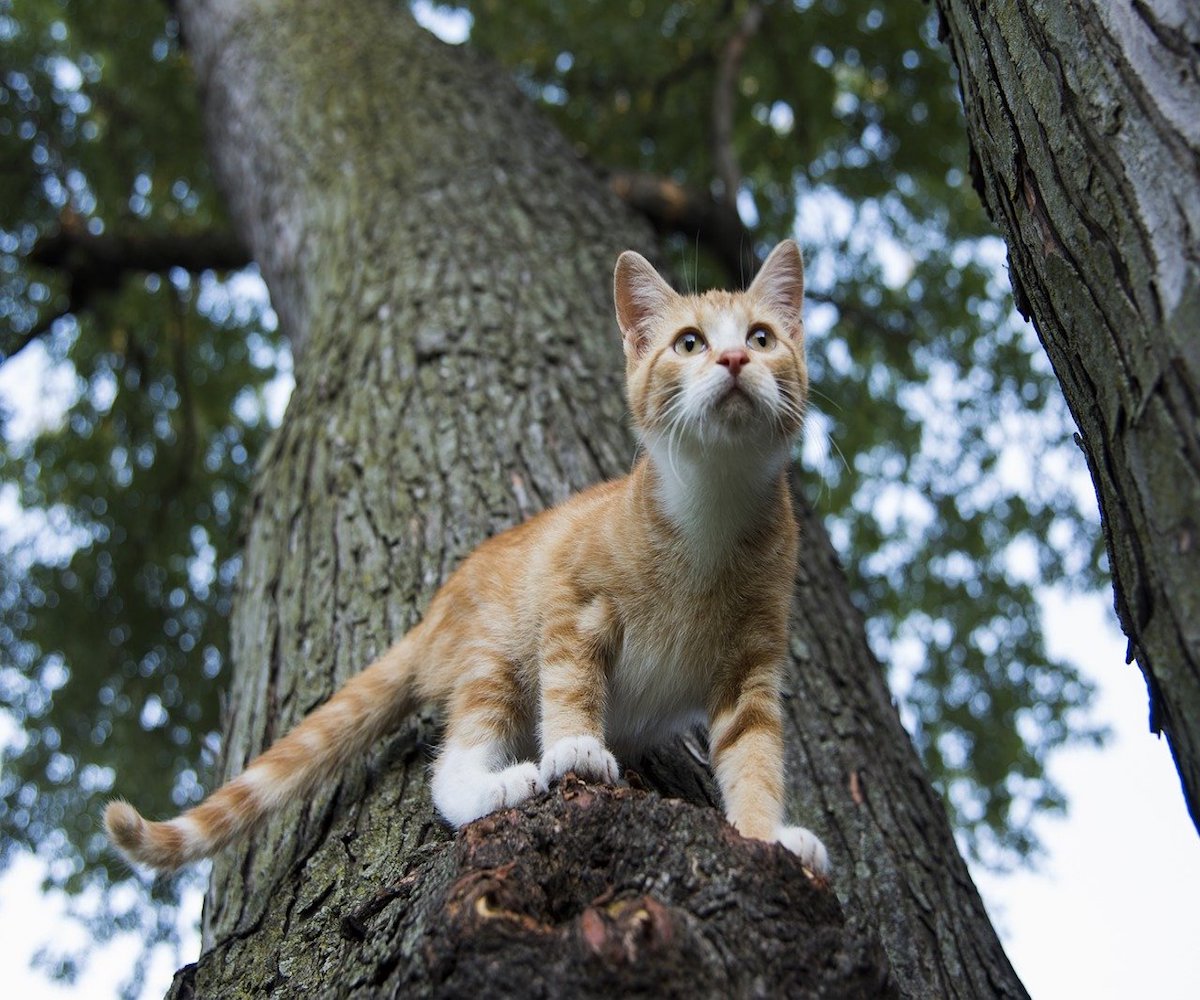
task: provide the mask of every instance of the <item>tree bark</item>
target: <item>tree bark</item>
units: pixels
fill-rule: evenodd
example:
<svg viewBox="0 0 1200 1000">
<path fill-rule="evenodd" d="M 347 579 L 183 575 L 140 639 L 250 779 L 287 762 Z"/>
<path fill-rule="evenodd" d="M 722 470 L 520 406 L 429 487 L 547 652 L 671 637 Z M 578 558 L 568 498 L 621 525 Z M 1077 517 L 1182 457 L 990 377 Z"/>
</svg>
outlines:
<svg viewBox="0 0 1200 1000">
<path fill-rule="evenodd" d="M 531 109 L 502 71 L 426 35 L 396 6 L 377 0 L 245 4 L 244 0 L 182 0 L 181 14 L 201 86 L 211 149 L 235 222 L 266 276 L 277 312 L 296 346 L 296 388 L 282 427 L 260 465 L 234 622 L 225 772 L 226 778 L 414 623 L 436 587 L 477 542 L 595 480 L 624 473 L 633 455 L 622 390 L 623 363 L 609 295 L 617 251 L 648 246 L 649 232 Z M 832 852 L 833 888 L 810 881 L 783 849 L 740 839 L 714 809 L 707 775 L 680 746 L 642 765 L 657 787 L 692 800 L 570 784 L 524 808 L 485 818 L 454 837 L 433 815 L 426 786 L 427 748 L 437 737 L 435 721 L 417 715 L 329 789 L 285 811 L 251 839 L 216 858 L 203 921 L 204 955 L 176 977 L 174 995 L 460 995 L 484 987 L 532 995 L 611 995 L 640 989 L 661 995 L 1024 996 L 959 857 L 945 816 L 904 733 L 823 529 L 802 505 L 806 548 L 798 570 L 786 719 L 796 819 L 814 827 Z"/>
<path fill-rule="evenodd" d="M 1148 685 L 1151 731 L 1167 733 L 1193 820 L 1200 829 L 1200 337 L 1200 11 L 1181 0 L 1135 0 L 1125 3 L 985 4 L 979 0 L 937 0 L 958 72 L 972 148 L 972 173 L 981 196 L 1008 241 L 1010 269 L 1019 309 L 1032 318 L 1070 405 L 1097 492 L 1112 571 L 1117 614 Z"/>
</svg>

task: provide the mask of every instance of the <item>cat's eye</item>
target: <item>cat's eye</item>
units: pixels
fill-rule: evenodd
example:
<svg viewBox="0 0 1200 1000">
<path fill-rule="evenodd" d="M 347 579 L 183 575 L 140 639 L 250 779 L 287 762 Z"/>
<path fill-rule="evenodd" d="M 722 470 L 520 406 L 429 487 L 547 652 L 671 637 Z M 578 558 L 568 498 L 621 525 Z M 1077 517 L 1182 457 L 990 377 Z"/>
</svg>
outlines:
<svg viewBox="0 0 1200 1000">
<path fill-rule="evenodd" d="M 706 350 L 708 345 L 701 334 L 694 330 L 688 330 L 679 334 L 674 341 L 673 347 L 676 353 L 682 355 L 694 355 Z"/>
<path fill-rule="evenodd" d="M 747 337 L 746 342 L 749 347 L 756 350 L 768 350 L 774 346 L 776 342 L 775 336 L 768 328 L 761 326 L 755 326 L 750 331 Z"/>
</svg>

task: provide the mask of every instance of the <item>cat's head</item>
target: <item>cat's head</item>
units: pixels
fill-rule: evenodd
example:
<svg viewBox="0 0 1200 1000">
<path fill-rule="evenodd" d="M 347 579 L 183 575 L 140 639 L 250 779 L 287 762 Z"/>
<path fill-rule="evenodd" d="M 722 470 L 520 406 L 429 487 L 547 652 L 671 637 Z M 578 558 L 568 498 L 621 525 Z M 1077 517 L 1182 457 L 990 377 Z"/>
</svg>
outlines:
<svg viewBox="0 0 1200 1000">
<path fill-rule="evenodd" d="M 808 392 L 802 317 L 803 265 L 797 245 L 788 239 L 775 247 L 746 292 L 711 291 L 698 295 L 680 295 L 667 284 L 646 259 L 631 250 L 623 253 L 616 264 L 614 286 L 617 319 L 624 338 L 628 396 L 636 427 L 644 437 L 706 448 L 723 445 L 779 447 L 799 431 Z"/>
</svg>

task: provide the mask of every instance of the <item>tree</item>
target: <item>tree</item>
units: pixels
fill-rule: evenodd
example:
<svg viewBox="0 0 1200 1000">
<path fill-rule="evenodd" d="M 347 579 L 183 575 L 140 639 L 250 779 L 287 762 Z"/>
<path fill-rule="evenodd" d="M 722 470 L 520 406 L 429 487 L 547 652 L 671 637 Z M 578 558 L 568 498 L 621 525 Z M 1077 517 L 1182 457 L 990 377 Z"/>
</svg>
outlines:
<svg viewBox="0 0 1200 1000">
<path fill-rule="evenodd" d="M 530 0 L 473 4 L 472 45 L 512 68 L 520 87 L 665 237 L 667 252 L 705 283 L 737 283 L 757 249 L 792 230 L 798 205 L 821 200 L 829 183 L 859 204 L 851 236 L 811 238 L 813 303 L 839 318 L 836 335 L 812 338 L 814 381 L 854 464 L 824 469 L 817 487 L 878 649 L 916 639 L 921 661 L 902 695 L 910 724 L 969 850 L 993 859 L 1030 846 L 1021 814 L 1061 801 L 1040 771 L 1045 754 L 1075 731 L 1068 717 L 1088 696 L 1071 671 L 1043 655 L 1030 582 L 1009 572 L 1005 552 L 1012 539 L 1037 538 L 1041 580 L 1079 571 L 1078 546 L 1054 543 L 1054 530 L 1080 523 L 1052 491 L 1018 497 L 995 486 L 993 431 L 1018 401 L 1036 410 L 1053 401 L 970 247 L 984 221 L 954 172 L 965 160 L 956 100 L 922 10 L 745 3 L 690 10 L 664 2 L 623 9 Z M 72 545 L 5 565 L 3 651 L 0 694 L 25 728 L 26 742 L 0 775 L 5 842 L 50 845 L 56 879 L 74 887 L 103 875 L 107 861 L 93 819 L 112 785 L 162 814 L 201 794 L 195 764 L 213 729 L 230 594 L 241 560 L 235 526 L 264 431 L 260 389 L 279 337 L 264 309 L 246 310 L 207 269 L 242 265 L 250 241 L 297 354 L 302 379 L 293 411 L 322 403 L 318 369 L 340 398 L 344 361 L 309 357 L 310 314 L 366 295 L 394 313 L 406 284 L 364 290 L 360 271 L 325 296 L 308 267 L 335 240 L 361 258 L 362 228 L 405 218 L 376 190 L 369 211 L 350 213 L 328 174 L 302 193 L 253 164 L 261 183 L 228 182 L 244 199 L 290 197 L 348 215 L 345 232 L 308 210 L 272 215 L 294 252 L 233 235 L 200 157 L 194 103 L 176 25 L 152 7 L 29 2 L 13 16 L 0 0 L 5 55 L 0 150 L 6 159 L 1 310 L 11 323 L 10 344 L 43 343 L 84 383 L 65 420 L 4 460 L 28 507 L 44 508 Z M 240 736 L 247 747 L 296 716 L 413 619 L 410 607 L 475 540 L 593 478 L 620 471 L 628 454 L 616 371 L 603 345 L 611 329 L 606 292 L 611 253 L 648 238 L 609 201 L 600 237 L 546 186 L 566 169 L 555 152 L 535 167 L 506 153 L 497 164 L 522 163 L 523 192 L 495 208 L 541 229 L 565 213 L 572 234 L 555 229 L 566 261 L 587 257 L 577 276 L 542 267 L 515 289 L 492 274 L 507 257 L 467 255 L 431 272 L 407 318 L 435 292 L 460 310 L 419 331 L 415 346 L 386 345 L 416 386 L 472 385 L 470 415 L 443 413 L 418 450 L 469 481 L 437 478 L 439 493 L 413 497 L 405 515 L 432 519 L 391 533 L 376 576 L 386 622 L 351 626 L 364 648 L 338 654 L 336 679 L 273 674 L 291 701 L 266 732 Z M 344 66 L 337 87 L 308 79 L 303 90 L 352 121 L 361 104 L 385 108 L 397 65 L 419 64 L 403 44 L 384 57 Z M 509 386 L 492 353 L 438 337 L 474 303 L 491 337 L 531 322 L 538 340 L 511 345 L 525 380 L 551 362 L 565 370 Z M 423 89 L 409 139 L 456 119 L 457 65 Z M 956 419 L 931 421 L 899 400 L 938 372 L 954 371 L 972 390 L 937 402 Z M 823 623 L 801 634 L 805 648 L 834 663 L 842 646 L 869 662 L 861 641 Z M 871 500 L 901 485 L 921 498 L 929 516 L 882 524 Z M 823 532 L 809 528 L 821 573 L 810 580 L 803 621 L 822 621 L 814 592 L 834 584 Z M 474 172 L 488 148 L 455 137 L 465 179 L 492 198 L 504 185 Z M 899 966 L 919 966 L 928 953 L 898 925 L 885 937 Z M 587 312 L 596 335 L 564 350 L 554 328 Z M 863 244 L 902 244 L 907 270 L 895 279 Z M 845 707 L 834 718 L 886 716 L 887 693 L 873 680 L 863 694 L 875 708 Z M 292 108 L 299 132 L 265 123 L 304 162 L 310 121 Z M 834 773 L 826 780 L 871 804 L 871 772 Z M 554 322 L 522 318 L 541 309 L 529 287 L 555 278 Z M 553 401 L 569 390 L 589 423 L 572 428 L 535 390 Z M 323 634 L 288 671 L 328 663 L 333 641 Z M 931 462 L 919 444 L 933 425 L 958 437 Z M 509 396 L 529 408 L 535 441 L 518 443 Z M 343 466 L 335 455 L 328 466 L 378 479 L 392 458 Z M 404 479 L 420 492 L 426 469 L 396 445 Z M 829 620 L 853 620 L 844 589 L 833 590 Z M 302 577 L 349 598 L 347 586 L 308 567 Z M 243 685 L 264 655 L 242 641 Z M 385 173 L 385 192 L 420 144 L 411 144 Z M 243 234 L 266 217 L 232 202 Z M 553 457 L 533 480 L 523 468 L 552 446 Z M 415 530 L 444 560 L 407 547 Z M 875 744 L 858 746 L 848 759 L 875 761 Z M 801 729 L 826 734 L 829 719 L 804 719 Z M 893 771 L 908 774 L 912 761 L 900 750 Z M 486 443 L 450 456 L 470 434 Z M 494 217 L 478 220 L 480 247 Z M 596 179 L 569 175 L 581 191 Z M 262 152 L 240 137 L 243 156 Z M 277 442 L 262 461 L 280 462 Z"/>
<path fill-rule="evenodd" d="M 223 3 L 185 3 L 180 13 L 200 83 L 210 146 L 234 219 L 266 277 L 297 354 L 297 387 L 283 427 L 263 462 L 248 533 L 240 601 L 231 628 L 235 665 L 226 759 L 231 771 L 405 627 L 449 565 L 487 533 L 629 461 L 606 279 L 617 247 L 647 242 L 635 222 L 491 66 L 437 43 L 391 7 L 365 2 L 291 4 L 287 14 Z M 261 837 L 217 860 L 204 921 L 209 954 L 177 982 L 178 992 L 218 993 L 293 984 L 306 990 L 411 989 L 424 971 L 426 988 L 454 990 L 485 975 L 506 982 L 508 956 L 547 933 L 547 917 L 579 928 L 565 935 L 581 947 L 638 949 L 639 963 L 683 936 L 687 911 L 637 876 L 621 881 L 613 858 L 653 829 L 650 811 L 627 809 L 618 828 L 604 810 L 572 809 L 567 793 L 524 816 L 498 815 L 451 845 L 429 810 L 415 724 L 370 767 L 355 768 L 335 788 L 272 822 Z M 841 858 L 850 942 L 880 935 L 897 985 L 905 993 L 1022 995 L 957 854 L 941 806 L 922 777 L 820 527 L 809 514 L 807 555 L 798 572 L 790 718 L 800 804 Z M 505 893 L 512 866 L 555 852 L 536 814 L 563 809 L 596 845 L 589 854 L 591 906 L 581 914 L 554 911 L 562 892 L 552 880 L 536 917 L 525 895 Z M 732 871 L 720 852 L 698 850 L 692 860 L 724 877 Z M 638 884 L 647 889 L 639 921 L 620 923 Z M 338 935 L 344 916 L 377 909 L 351 932 L 361 946 Z M 686 866 L 686 847 L 674 842 L 667 856 Z M 686 823 L 681 805 L 670 810 L 670 823 Z"/>
<path fill-rule="evenodd" d="M 1021 312 L 1033 319 L 1072 410 L 1100 503 L 1118 615 L 1148 685 L 1151 731 L 1166 734 L 1179 771 L 1190 814 L 1200 829 L 1200 612 L 1200 562 L 1195 555 L 1200 489 L 1200 359 L 1195 346 L 1200 317 L 1200 172 L 1194 112 L 1200 101 L 1195 52 L 1200 36 L 1200 17 L 1184 4 L 1150 3 L 1090 8 L 1061 5 L 984 12 L 983 4 L 938 0 L 945 32 L 957 63 L 972 146 L 972 173 L 977 190 L 1006 236 L 1013 282 Z"/>
</svg>

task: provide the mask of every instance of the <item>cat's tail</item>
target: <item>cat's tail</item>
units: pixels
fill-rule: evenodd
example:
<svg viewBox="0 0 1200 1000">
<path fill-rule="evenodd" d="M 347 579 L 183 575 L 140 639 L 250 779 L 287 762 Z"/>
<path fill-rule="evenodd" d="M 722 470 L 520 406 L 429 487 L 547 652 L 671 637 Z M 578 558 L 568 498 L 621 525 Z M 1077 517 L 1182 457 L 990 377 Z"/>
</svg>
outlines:
<svg viewBox="0 0 1200 1000">
<path fill-rule="evenodd" d="M 146 821 L 129 803 L 119 800 L 108 803 L 103 821 L 110 840 L 128 860 L 160 870 L 171 870 L 210 855 L 235 838 L 253 828 L 265 815 L 306 794 L 397 725 L 416 706 L 416 664 L 419 644 L 412 632 L 343 686 L 331 699 L 316 709 L 254 761 L 242 773 L 211 794 L 197 806 L 169 822 Z"/>
</svg>

